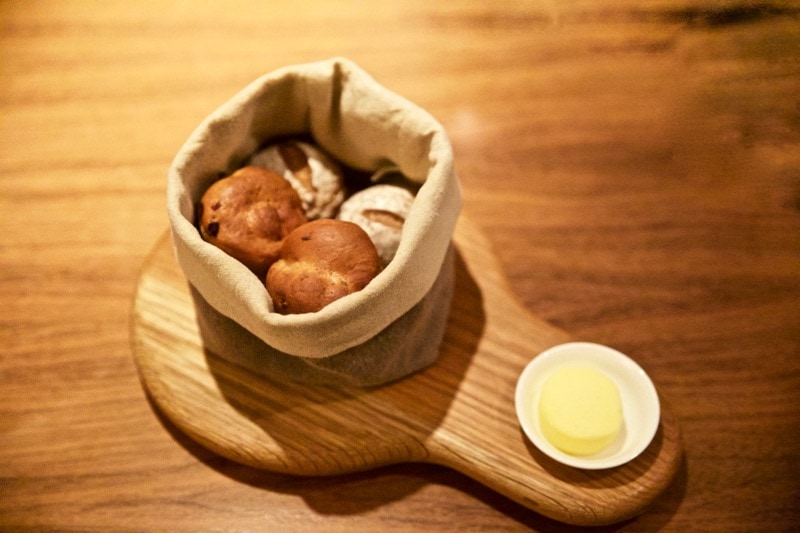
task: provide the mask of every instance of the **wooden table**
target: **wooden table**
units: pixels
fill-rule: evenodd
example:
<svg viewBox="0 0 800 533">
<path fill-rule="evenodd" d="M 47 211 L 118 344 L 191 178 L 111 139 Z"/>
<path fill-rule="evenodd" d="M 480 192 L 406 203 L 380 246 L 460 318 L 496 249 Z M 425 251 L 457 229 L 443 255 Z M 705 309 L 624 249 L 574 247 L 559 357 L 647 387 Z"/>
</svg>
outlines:
<svg viewBox="0 0 800 533">
<path fill-rule="evenodd" d="M 800 525 L 800 89 L 800 8 L 791 2 L 625 1 L 519 2 L 502 7 L 467 0 L 458 2 L 300 2 L 280 7 L 258 2 L 221 2 L 215 7 L 186 2 L 5 2 L 0 5 L 0 293 L 0 529 L 91 530 L 555 530 L 555 523 L 444 467 L 410 464 L 337 477 L 299 478 L 252 469 L 216 456 L 182 434 L 147 400 L 132 358 L 129 321 L 138 272 L 167 225 L 164 204 L 166 169 L 185 138 L 208 113 L 257 76 L 281 66 L 341 55 L 356 61 L 380 82 L 430 111 L 449 131 L 465 196 L 464 212 L 486 234 L 518 299 L 527 310 L 580 339 L 608 344 L 632 356 L 648 371 L 680 423 L 686 457 L 677 478 L 645 515 L 617 526 L 627 530 L 787 530 Z"/>
</svg>

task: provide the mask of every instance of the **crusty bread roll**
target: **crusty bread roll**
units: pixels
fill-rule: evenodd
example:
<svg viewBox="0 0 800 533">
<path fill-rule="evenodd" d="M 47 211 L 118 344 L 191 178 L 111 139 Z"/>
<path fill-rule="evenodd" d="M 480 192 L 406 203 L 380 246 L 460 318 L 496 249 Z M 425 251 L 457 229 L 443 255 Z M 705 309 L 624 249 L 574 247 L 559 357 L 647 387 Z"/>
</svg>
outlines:
<svg viewBox="0 0 800 533">
<path fill-rule="evenodd" d="M 307 222 L 299 195 L 284 178 L 274 172 L 254 166 L 244 167 L 212 184 L 206 191 L 197 207 L 197 223 L 203 239 L 213 244 L 240 261 L 263 280 L 269 267 L 278 259 L 283 240 L 291 231 Z"/>
<path fill-rule="evenodd" d="M 332 219 L 320 219 L 300 226 L 287 236 L 281 247 L 281 258 L 272 265 L 267 274 L 266 285 L 276 311 L 282 314 L 295 314 L 316 312 L 335 300 L 364 288 L 381 270 L 381 262 L 374 245 L 364 230 L 354 223 Z"/>
<path fill-rule="evenodd" d="M 415 197 L 407 188 L 388 184 L 379 184 L 367 188 L 355 193 L 342 204 L 337 219 L 348 221 L 358 224 L 368 234 L 375 245 L 384 266 L 388 265 L 395 255 L 401 239 L 403 227 Z"/>
<path fill-rule="evenodd" d="M 342 170 L 338 162 L 331 158 L 315 145 L 300 141 L 289 140 L 267 146 L 252 156 L 249 164 L 269 169 L 284 177 L 297 192 L 301 199 L 304 209 L 309 220 L 321 218 L 333 218 L 345 196 L 345 190 Z"/>
</svg>

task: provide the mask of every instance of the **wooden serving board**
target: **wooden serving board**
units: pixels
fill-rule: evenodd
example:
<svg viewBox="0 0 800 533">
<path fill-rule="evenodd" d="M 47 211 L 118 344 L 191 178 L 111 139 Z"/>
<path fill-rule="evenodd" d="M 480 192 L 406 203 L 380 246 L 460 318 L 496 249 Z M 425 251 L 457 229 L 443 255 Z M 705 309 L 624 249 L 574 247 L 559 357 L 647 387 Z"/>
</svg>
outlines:
<svg viewBox="0 0 800 533">
<path fill-rule="evenodd" d="M 640 514 L 666 489 L 680 466 L 682 450 L 678 424 L 663 400 L 660 427 L 651 445 L 637 458 L 621 467 L 590 472 L 562 465 L 541 454 L 523 435 L 515 414 L 514 393 L 517 379 L 525 365 L 545 348 L 575 339 L 532 315 L 517 302 L 484 236 L 462 216 L 455 234 L 457 254 L 455 295 L 439 360 L 432 366 L 399 382 L 371 389 L 316 387 L 262 378 L 203 349 L 189 287 L 173 255 L 168 233 L 158 242 L 144 265 L 135 296 L 132 320 L 133 352 L 144 385 L 157 406 L 185 433 L 214 452 L 243 464 L 289 474 L 315 476 L 348 473 L 401 462 L 430 462 L 453 468 L 539 513 L 562 522 L 580 525 L 608 525 Z"/>
</svg>

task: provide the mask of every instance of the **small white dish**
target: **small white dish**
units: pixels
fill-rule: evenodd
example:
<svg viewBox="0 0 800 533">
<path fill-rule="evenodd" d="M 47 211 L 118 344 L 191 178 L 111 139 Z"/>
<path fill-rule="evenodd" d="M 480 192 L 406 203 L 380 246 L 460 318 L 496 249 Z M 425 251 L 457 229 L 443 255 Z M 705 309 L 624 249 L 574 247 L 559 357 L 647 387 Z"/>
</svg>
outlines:
<svg viewBox="0 0 800 533">
<path fill-rule="evenodd" d="M 584 469 L 604 469 L 619 466 L 635 458 L 650 444 L 658 428 L 660 417 L 660 403 L 656 389 L 649 377 L 639 365 L 623 353 L 603 345 L 587 342 L 571 342 L 549 348 L 530 361 L 519 377 L 515 393 L 516 412 L 523 431 L 539 450 L 553 459 L 567 465 Z M 578 456 L 567 454 L 548 442 L 541 432 L 539 421 L 539 398 L 543 384 L 554 371 L 566 365 L 579 365 L 589 367 L 603 373 L 618 386 L 623 409 L 623 426 L 616 439 L 602 451 L 592 455 Z"/>
</svg>

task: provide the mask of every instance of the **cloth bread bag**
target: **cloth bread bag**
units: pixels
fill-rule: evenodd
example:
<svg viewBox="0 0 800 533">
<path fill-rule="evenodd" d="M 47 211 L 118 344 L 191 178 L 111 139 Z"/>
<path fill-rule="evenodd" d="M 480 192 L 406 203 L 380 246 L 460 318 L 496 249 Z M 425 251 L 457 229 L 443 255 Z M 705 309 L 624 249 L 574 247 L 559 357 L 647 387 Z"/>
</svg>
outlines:
<svg viewBox="0 0 800 533">
<path fill-rule="evenodd" d="M 260 77 L 207 117 L 185 142 L 168 170 L 167 208 L 176 257 L 192 289 L 205 350 L 263 375 L 321 384 L 373 386 L 401 378 L 435 361 L 446 324 L 453 287 L 453 255 L 451 239 L 461 204 L 460 188 L 454 172 L 452 148 L 443 127 L 421 108 L 381 86 L 354 63 L 341 57 L 329 60 L 283 68 Z M 361 291 L 341 298 L 315 313 L 284 315 L 274 312 L 263 282 L 238 261 L 202 239 L 195 225 L 195 205 L 212 182 L 242 166 L 253 153 L 272 139 L 307 135 L 330 155 L 351 168 L 367 172 L 393 165 L 420 187 L 406 221 L 395 259 Z"/>
</svg>

